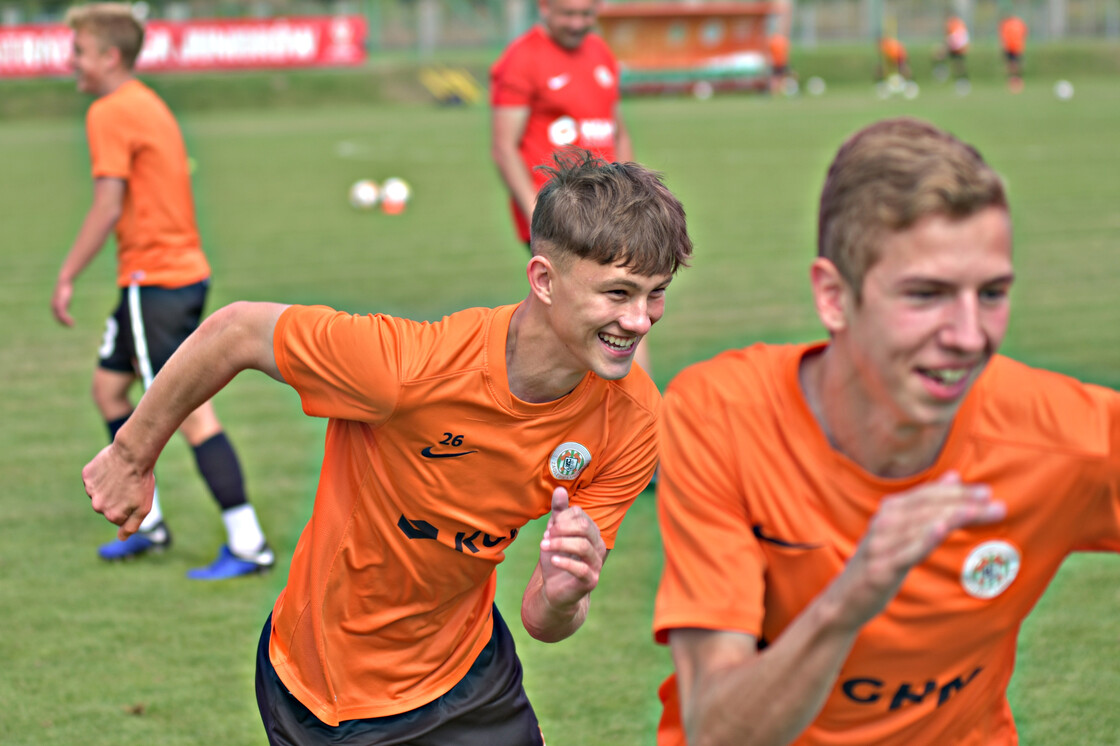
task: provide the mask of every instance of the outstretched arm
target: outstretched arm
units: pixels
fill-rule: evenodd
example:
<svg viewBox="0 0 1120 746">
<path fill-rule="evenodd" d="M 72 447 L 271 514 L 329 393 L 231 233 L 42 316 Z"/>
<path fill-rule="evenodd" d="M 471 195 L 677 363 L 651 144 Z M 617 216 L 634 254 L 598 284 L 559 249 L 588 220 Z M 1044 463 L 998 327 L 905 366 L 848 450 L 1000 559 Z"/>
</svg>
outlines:
<svg viewBox="0 0 1120 746">
<path fill-rule="evenodd" d="M 69 313 L 69 306 L 73 292 L 73 284 L 76 278 L 101 250 L 106 240 L 120 218 L 126 186 L 125 181 L 117 178 L 99 178 L 94 180 L 94 194 L 91 206 L 59 272 L 51 301 L 52 312 L 57 320 L 65 326 L 72 326 L 74 322 Z"/>
<path fill-rule="evenodd" d="M 283 382 L 273 354 L 273 334 L 278 318 L 286 307 L 280 304 L 239 302 L 216 311 L 182 344 L 162 369 L 110 446 L 106 447 L 83 469 L 82 476 L 94 510 L 119 526 L 118 537 L 123 540 L 136 531 L 151 507 L 155 463 L 163 447 L 189 414 L 211 398 L 242 370 L 255 368 Z"/>
<path fill-rule="evenodd" d="M 991 500 L 990 490 L 982 485 L 963 485 L 956 474 L 949 474 L 937 481 L 885 500 L 844 571 L 766 648 L 759 653 L 754 636 L 721 630 L 679 629 L 670 632 L 670 643 L 678 680 L 684 726 L 691 746 L 719 744 L 786 744 L 798 736 L 819 713 L 860 630 L 894 598 L 910 569 L 924 559 L 956 528 L 995 522 L 1004 518 L 1005 505 Z"/>
<path fill-rule="evenodd" d="M 558 486 L 552 495 L 552 512 L 541 543 L 540 558 L 523 595 L 521 621 L 531 636 L 544 642 L 554 642 L 567 638 L 582 626 L 588 612 L 591 592 L 597 585 L 600 573 L 608 552 L 595 522 L 579 507 L 569 507 L 567 489 Z"/>
</svg>

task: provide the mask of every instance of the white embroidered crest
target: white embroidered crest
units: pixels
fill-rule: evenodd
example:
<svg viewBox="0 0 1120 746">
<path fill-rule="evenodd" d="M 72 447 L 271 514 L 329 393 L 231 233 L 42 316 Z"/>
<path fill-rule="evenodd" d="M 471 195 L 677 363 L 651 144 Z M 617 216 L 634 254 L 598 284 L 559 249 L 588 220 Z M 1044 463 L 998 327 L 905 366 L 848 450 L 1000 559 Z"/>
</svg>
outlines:
<svg viewBox="0 0 1120 746">
<path fill-rule="evenodd" d="M 991 540 L 983 543 L 975 547 L 966 558 L 961 574 L 962 587 L 975 598 L 990 599 L 1004 592 L 1016 578 L 1020 567 L 1020 555 L 1018 550 L 1008 542 L 1000 540 Z"/>
<path fill-rule="evenodd" d="M 549 464 L 551 472 L 554 478 L 564 481 L 570 481 L 575 479 L 591 461 L 590 451 L 582 444 L 575 442 L 565 442 L 552 451 Z"/>
</svg>

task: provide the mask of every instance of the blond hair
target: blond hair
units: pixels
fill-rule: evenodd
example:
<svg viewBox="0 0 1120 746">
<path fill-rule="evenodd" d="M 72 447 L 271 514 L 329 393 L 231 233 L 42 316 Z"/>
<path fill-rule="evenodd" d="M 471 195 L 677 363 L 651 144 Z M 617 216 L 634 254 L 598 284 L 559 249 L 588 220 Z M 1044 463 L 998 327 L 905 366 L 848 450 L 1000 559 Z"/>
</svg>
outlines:
<svg viewBox="0 0 1120 746">
<path fill-rule="evenodd" d="M 926 216 L 941 215 L 953 220 L 966 218 L 988 207 L 1008 208 L 1003 182 L 975 148 L 926 122 L 911 118 L 897 118 L 877 122 L 857 132 L 841 146 L 828 171 L 820 202 L 818 229 L 818 255 L 831 261 L 860 299 L 863 278 L 878 259 L 884 234 L 904 231 Z"/>
<path fill-rule="evenodd" d="M 131 4 L 116 2 L 99 2 L 70 7 L 64 20 L 75 32 L 85 30 L 90 32 L 99 40 L 102 50 L 115 47 L 119 52 L 123 63 L 129 70 L 133 68 L 143 46 L 144 28 L 133 12 Z"/>
</svg>

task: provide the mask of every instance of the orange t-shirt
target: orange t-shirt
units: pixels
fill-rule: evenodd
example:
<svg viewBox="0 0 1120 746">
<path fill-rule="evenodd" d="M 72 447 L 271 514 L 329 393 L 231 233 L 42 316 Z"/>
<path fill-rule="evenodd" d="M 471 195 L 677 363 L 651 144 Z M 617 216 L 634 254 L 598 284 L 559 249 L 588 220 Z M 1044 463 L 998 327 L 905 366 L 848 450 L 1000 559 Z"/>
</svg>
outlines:
<svg viewBox="0 0 1120 746">
<path fill-rule="evenodd" d="M 999 31 L 1002 45 L 1005 51 L 1014 54 L 1022 54 L 1028 33 L 1027 25 L 1019 18 L 1012 15 L 1000 22 Z"/>
<path fill-rule="evenodd" d="M 650 479 L 656 465 L 659 391 L 639 368 L 619 381 L 607 381 L 589 373 L 571 393 L 557 401 L 530 405 L 509 392 L 506 365 L 507 329 L 516 305 L 494 309 L 469 309 L 429 324 L 381 315 L 355 316 L 323 307 L 291 307 L 281 315 L 274 334 L 274 353 L 283 378 L 298 391 L 307 415 L 330 418 L 314 509 L 293 556 L 288 583 L 274 607 L 270 657 L 283 683 L 324 723 L 409 712 L 449 691 L 464 675 L 491 636 L 496 567 L 523 525 L 549 512 L 553 488 L 565 485 L 572 501 L 594 520 L 611 548 L 625 511 Z"/>
<path fill-rule="evenodd" d="M 966 24 L 961 18 L 954 16 L 948 19 L 946 26 L 946 43 L 950 51 L 960 54 L 964 54 L 967 50 L 969 42 L 969 36 Z"/>
<path fill-rule="evenodd" d="M 87 131 L 94 178 L 119 178 L 127 183 L 121 214 L 116 226 L 119 286 L 126 287 L 132 282 L 173 288 L 193 284 L 209 277 L 210 268 L 202 251 L 195 220 L 187 153 L 179 128 L 170 110 L 152 90 L 138 80 L 132 79 L 113 92 L 93 102 L 87 113 Z"/>
<path fill-rule="evenodd" d="M 896 65 L 906 60 L 907 57 L 905 47 L 899 40 L 890 37 L 886 37 L 881 40 L 880 45 L 881 51 L 884 57 L 890 62 Z"/>
<path fill-rule="evenodd" d="M 805 401 L 798 380 L 799 363 L 810 346 L 757 346 L 725 353 L 685 370 L 668 387 L 662 412 L 662 448 L 658 497 L 666 560 L 655 608 L 654 637 L 663 644 L 675 627 L 738 631 L 771 643 L 844 568 L 883 499 L 957 470 L 965 482 L 988 483 L 1009 512 L 998 524 L 958 530 L 907 576 L 898 594 L 860 633 L 820 714 L 794 743 L 804 745 L 1009 745 L 1018 742 L 1005 693 L 1013 669 L 1018 629 L 1067 555 L 1076 550 L 1120 551 L 1120 394 L 996 356 L 964 401 L 938 461 L 923 473 L 904 479 L 879 479 L 831 448 Z M 661 689 L 664 708 L 658 744 L 683 744 L 676 681 L 671 677 Z"/>
<path fill-rule="evenodd" d="M 768 37 L 767 41 L 772 67 L 784 67 L 788 65 L 789 55 L 789 41 L 787 37 L 781 34 L 774 34 Z"/>
</svg>

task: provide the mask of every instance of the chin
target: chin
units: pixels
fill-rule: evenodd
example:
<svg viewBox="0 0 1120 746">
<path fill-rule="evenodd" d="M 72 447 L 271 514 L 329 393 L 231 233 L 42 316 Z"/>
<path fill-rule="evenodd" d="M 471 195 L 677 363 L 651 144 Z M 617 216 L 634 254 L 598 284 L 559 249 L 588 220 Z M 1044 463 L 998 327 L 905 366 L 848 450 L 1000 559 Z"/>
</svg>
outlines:
<svg viewBox="0 0 1120 746">
<path fill-rule="evenodd" d="M 625 363 L 618 363 L 607 365 L 596 366 L 593 370 L 599 377 L 608 380 L 618 380 L 623 378 L 629 374 L 633 366 L 632 358 Z"/>
</svg>

